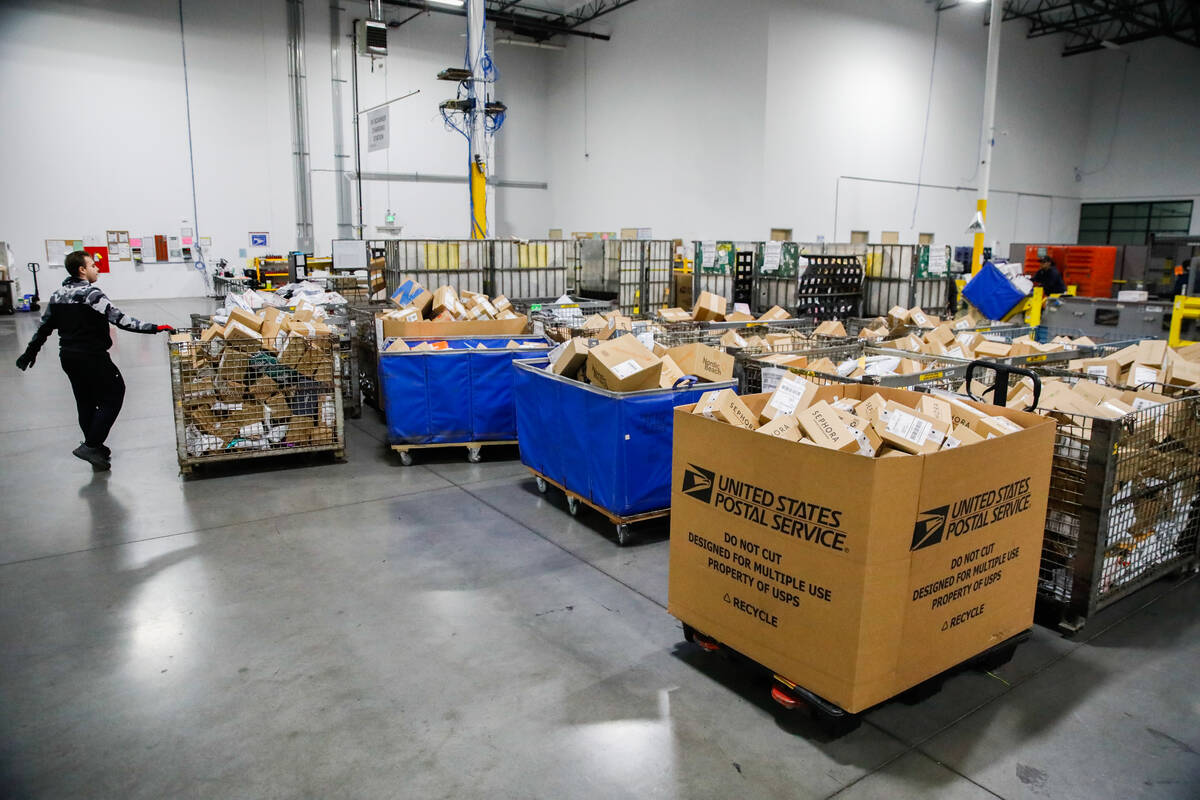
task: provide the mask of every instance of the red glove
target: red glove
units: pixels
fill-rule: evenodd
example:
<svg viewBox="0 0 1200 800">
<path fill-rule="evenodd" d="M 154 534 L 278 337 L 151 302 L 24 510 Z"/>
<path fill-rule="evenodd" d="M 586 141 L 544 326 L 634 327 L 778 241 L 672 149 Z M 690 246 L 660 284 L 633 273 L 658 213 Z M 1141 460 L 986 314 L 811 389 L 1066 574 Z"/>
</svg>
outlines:
<svg viewBox="0 0 1200 800">
<path fill-rule="evenodd" d="M 157 325 L 157 332 L 162 332 L 167 331 L 165 332 L 175 333 L 175 328 L 169 325 Z"/>
</svg>

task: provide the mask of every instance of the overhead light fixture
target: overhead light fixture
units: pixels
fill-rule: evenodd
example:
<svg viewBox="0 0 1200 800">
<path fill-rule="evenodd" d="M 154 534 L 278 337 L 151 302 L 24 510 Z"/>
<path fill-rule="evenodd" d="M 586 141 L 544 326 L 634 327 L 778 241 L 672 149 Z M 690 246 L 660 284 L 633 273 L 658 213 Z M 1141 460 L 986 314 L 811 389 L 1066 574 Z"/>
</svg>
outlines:
<svg viewBox="0 0 1200 800">
<path fill-rule="evenodd" d="M 1100 46 L 1112 50 L 1121 50 L 1121 45 L 1107 39 L 1100 42 Z"/>
<path fill-rule="evenodd" d="M 982 4 L 988 1 L 986 0 L 964 0 L 964 2 L 976 4 Z"/>
<path fill-rule="evenodd" d="M 448 7 L 461 8 L 464 6 L 464 0 L 425 0 L 430 4 Z"/>
</svg>

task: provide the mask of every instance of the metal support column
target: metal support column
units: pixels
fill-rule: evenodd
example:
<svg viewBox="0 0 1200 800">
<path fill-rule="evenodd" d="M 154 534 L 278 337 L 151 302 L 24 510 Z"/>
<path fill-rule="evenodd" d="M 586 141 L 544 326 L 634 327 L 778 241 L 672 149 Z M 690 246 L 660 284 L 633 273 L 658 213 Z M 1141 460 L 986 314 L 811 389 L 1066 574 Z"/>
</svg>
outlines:
<svg viewBox="0 0 1200 800">
<path fill-rule="evenodd" d="M 314 240 L 310 157 L 308 143 L 308 123 L 306 78 L 304 48 L 304 17 L 303 0 L 287 0 L 288 22 L 288 44 L 289 74 L 292 99 L 292 130 L 294 181 L 296 196 L 296 250 L 312 253 Z"/>
<path fill-rule="evenodd" d="M 987 60 L 986 66 L 982 134 L 980 184 L 972 256 L 972 274 L 978 272 L 982 266 L 988 197 L 990 186 L 990 173 L 995 142 L 995 109 L 997 90 L 999 54 L 1003 4 L 1002 0 L 992 0 L 990 12 Z"/>
<path fill-rule="evenodd" d="M 468 172 L 470 184 L 471 239 L 487 238 L 488 228 L 486 187 L 487 181 L 486 98 L 484 66 L 485 46 L 485 15 L 484 0 L 467 0 L 467 12 L 468 68 L 472 73 L 469 96 L 475 102 L 469 113 L 469 153 Z"/>
</svg>

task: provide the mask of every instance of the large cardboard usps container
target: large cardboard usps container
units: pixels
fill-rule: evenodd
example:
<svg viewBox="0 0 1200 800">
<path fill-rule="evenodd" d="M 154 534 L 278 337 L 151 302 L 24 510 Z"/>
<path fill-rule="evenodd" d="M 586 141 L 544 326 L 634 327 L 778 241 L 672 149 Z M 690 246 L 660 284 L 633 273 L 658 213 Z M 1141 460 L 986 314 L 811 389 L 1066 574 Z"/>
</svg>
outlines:
<svg viewBox="0 0 1200 800">
<path fill-rule="evenodd" d="M 1056 424 L 1039 415 L 979 405 L 1022 426 L 1021 431 L 971 445 L 929 454 L 877 459 L 768 436 L 692 414 L 692 405 L 675 410 L 668 611 L 684 622 L 851 713 L 867 709 L 1019 633 L 1032 624 Z M 847 384 L 820 388 L 817 401 L 846 396 L 862 400 L 873 392 L 915 408 L 919 393 Z M 764 395 L 745 398 L 756 408 Z"/>
</svg>

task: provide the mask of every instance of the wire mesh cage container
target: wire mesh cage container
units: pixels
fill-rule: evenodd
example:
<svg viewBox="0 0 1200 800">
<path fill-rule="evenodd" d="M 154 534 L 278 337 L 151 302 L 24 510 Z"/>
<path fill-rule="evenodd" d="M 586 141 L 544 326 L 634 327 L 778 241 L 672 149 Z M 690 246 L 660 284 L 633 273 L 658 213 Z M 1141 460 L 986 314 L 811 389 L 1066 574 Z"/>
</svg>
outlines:
<svg viewBox="0 0 1200 800">
<path fill-rule="evenodd" d="M 431 291 L 438 286 L 449 285 L 460 295 L 464 290 L 485 294 L 492 263 L 491 240 L 405 240 L 384 240 L 385 274 L 388 295 L 393 294 L 407 279 L 414 279 Z"/>
<path fill-rule="evenodd" d="M 1156 397 L 1140 389 L 1109 385 L 1115 390 L 1125 390 L 1134 410 L 1118 417 L 1096 413 L 1070 413 L 1044 407 L 1039 411 L 1058 421 L 1044 541 L 1039 570 L 1038 599 L 1042 619 L 1066 632 L 1078 631 L 1094 613 L 1164 576 L 1195 569 L 1200 558 L 1200 392 L 1182 387 L 1154 387 Z M 1104 379 L 1051 366 L 1034 366 L 1026 368 L 1041 377 L 1043 402 L 1051 382 L 1108 384 Z M 972 383 L 976 400 L 990 379 Z M 1164 396 L 1163 388 L 1176 394 Z"/>
<path fill-rule="evenodd" d="M 340 375 L 341 368 L 338 337 L 286 335 L 271 342 L 246 338 L 202 340 L 199 328 L 173 334 L 168 345 L 179 466 L 185 476 L 196 466 L 223 461 L 232 461 L 288 453 L 331 451 L 338 458 L 344 458 L 344 426 Z"/>
<path fill-rule="evenodd" d="M 354 357 L 361 402 L 379 409 L 377 352 L 375 319 L 378 312 L 394 307 L 391 303 L 384 301 L 350 305 L 347 309 L 352 350 Z"/>
<path fill-rule="evenodd" d="M 790 371 L 818 384 L 858 383 L 898 388 L 925 389 L 939 388 L 949 390 L 962 384 L 970 362 L 953 358 L 872 346 L 862 342 L 833 344 L 775 354 L 805 359 L 805 364 L 767 361 L 771 356 L 759 356 L 748 359 L 742 366 L 741 388 L 743 394 L 754 394 L 769 390 L 772 381 L 764 378 L 764 370 L 773 371 L 774 376 Z"/>
</svg>

